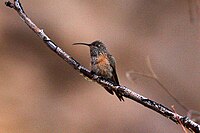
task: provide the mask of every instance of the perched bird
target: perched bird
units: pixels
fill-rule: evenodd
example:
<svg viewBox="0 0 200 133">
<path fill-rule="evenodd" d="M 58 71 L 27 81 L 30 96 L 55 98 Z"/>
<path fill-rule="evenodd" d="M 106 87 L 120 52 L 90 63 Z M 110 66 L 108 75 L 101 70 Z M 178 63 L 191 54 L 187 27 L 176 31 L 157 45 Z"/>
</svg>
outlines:
<svg viewBox="0 0 200 133">
<path fill-rule="evenodd" d="M 75 43 L 72 45 L 85 45 L 90 47 L 91 65 L 91 72 L 96 74 L 97 75 L 102 77 L 112 82 L 113 82 L 114 85 L 119 85 L 118 77 L 117 76 L 115 64 L 115 60 L 113 56 L 108 52 L 105 46 L 102 42 L 98 41 L 95 41 L 90 44 L 84 43 Z M 117 96 L 118 97 L 120 101 L 124 101 L 123 97 L 122 97 L 121 93 L 118 92 L 114 90 L 110 87 L 104 87 L 109 93 L 113 95 L 113 90 Z"/>
</svg>

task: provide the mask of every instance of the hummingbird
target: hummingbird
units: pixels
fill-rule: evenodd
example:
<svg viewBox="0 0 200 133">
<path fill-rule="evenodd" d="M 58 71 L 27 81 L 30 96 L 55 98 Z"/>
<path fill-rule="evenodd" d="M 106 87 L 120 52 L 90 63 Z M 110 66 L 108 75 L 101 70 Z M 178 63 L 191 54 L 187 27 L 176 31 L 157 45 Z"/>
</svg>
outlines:
<svg viewBox="0 0 200 133">
<path fill-rule="evenodd" d="M 95 41 L 89 44 L 87 43 L 75 43 L 72 45 L 84 45 L 89 46 L 90 50 L 91 62 L 91 72 L 106 79 L 110 81 L 115 85 L 119 85 L 119 82 L 118 77 L 116 71 L 115 61 L 114 57 L 110 54 L 106 48 L 105 44 L 100 41 Z M 124 101 L 124 98 L 123 98 L 121 93 L 120 93 L 115 90 L 114 90 L 110 87 L 104 87 L 110 94 L 114 95 L 113 91 L 114 91 L 116 95 L 119 99 L 120 101 Z"/>
</svg>

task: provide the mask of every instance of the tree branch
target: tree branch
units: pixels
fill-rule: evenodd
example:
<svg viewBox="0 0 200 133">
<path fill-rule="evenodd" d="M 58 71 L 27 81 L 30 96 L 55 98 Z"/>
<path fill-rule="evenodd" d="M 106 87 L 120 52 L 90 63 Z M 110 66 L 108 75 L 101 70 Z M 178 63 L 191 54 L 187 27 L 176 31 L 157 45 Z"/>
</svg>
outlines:
<svg viewBox="0 0 200 133">
<path fill-rule="evenodd" d="M 14 9 L 19 15 L 22 19 L 29 27 L 31 29 L 41 38 L 46 45 L 60 57 L 70 65 L 76 70 L 80 72 L 81 74 L 103 86 L 108 86 L 119 92 L 125 97 L 133 100 L 141 104 L 150 109 L 155 111 L 176 123 L 179 124 L 179 120 L 180 120 L 183 126 L 184 126 L 191 131 L 198 133 L 200 132 L 200 125 L 199 125 L 191 120 L 187 117 L 182 116 L 175 113 L 163 105 L 149 99 L 130 90 L 130 89 L 124 86 L 116 86 L 111 82 L 104 79 L 104 78 L 91 73 L 90 70 L 87 69 L 69 55 L 66 53 L 59 47 L 45 34 L 43 30 L 37 27 L 28 17 L 25 13 L 21 4 L 19 0 L 14 0 L 14 4 L 9 1 L 5 2 L 5 5 L 9 7 Z"/>
</svg>

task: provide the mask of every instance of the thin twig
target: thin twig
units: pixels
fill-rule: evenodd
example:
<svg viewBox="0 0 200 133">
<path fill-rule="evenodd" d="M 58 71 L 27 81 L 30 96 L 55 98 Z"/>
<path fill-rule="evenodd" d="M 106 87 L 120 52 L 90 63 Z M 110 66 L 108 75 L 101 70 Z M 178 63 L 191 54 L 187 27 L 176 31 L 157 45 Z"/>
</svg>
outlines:
<svg viewBox="0 0 200 133">
<path fill-rule="evenodd" d="M 160 86 L 161 86 L 162 89 L 176 102 L 186 111 L 187 111 L 188 113 L 189 109 L 179 102 L 180 101 L 175 98 L 177 97 L 174 97 L 168 89 L 163 85 L 154 71 L 152 67 L 151 62 L 149 56 L 147 56 L 146 61 L 149 71 L 150 69 L 151 74 L 145 74 L 140 72 L 132 71 L 127 72 L 127 76 L 130 78 L 131 77 L 130 74 L 134 74 L 139 75 L 143 77 L 150 78 L 148 79 L 152 79 Z"/>
<path fill-rule="evenodd" d="M 150 58 L 151 57 L 147 56 L 146 61 L 146 63 L 152 75 L 155 79 L 158 79 L 158 77 L 154 71 L 151 64 Z"/>
<path fill-rule="evenodd" d="M 169 91 L 161 82 L 160 80 L 156 78 L 152 75 L 146 74 L 139 72 L 134 71 L 131 71 L 127 72 L 127 77 L 131 78 L 130 74 L 131 75 L 132 74 L 139 75 L 146 78 L 153 79 L 166 93 L 178 104 L 187 112 L 189 111 L 189 109 L 179 102 L 180 101 L 176 99 Z"/>
<path fill-rule="evenodd" d="M 180 102 L 179 101 L 174 95 L 173 97 L 173 94 L 167 89 L 168 88 L 164 86 L 164 83 L 163 85 L 154 71 L 152 67 L 151 62 L 149 56 L 147 56 L 146 63 L 147 61 L 147 65 L 152 75 L 152 79 L 154 79 L 158 85 L 160 85 L 167 94 L 177 103 L 186 111 L 188 112 L 190 110 Z"/>
<path fill-rule="evenodd" d="M 177 119 L 182 128 L 185 133 L 188 133 L 184 126 L 183 125 L 178 117 L 177 118 Z M 175 109 L 173 104 L 172 106 L 171 106 L 175 114 L 177 114 Z"/>
<path fill-rule="evenodd" d="M 108 81 L 103 78 L 96 75 L 92 73 L 78 62 L 69 55 L 66 53 L 59 47 L 45 34 L 43 30 L 38 28 L 28 17 L 25 13 L 23 9 L 19 0 L 14 0 L 14 3 L 9 2 L 9 1 L 5 3 L 6 5 L 7 6 L 16 10 L 22 19 L 29 27 L 31 29 L 42 39 L 44 43 L 60 57 L 75 69 L 85 76 L 103 86 L 108 86 L 119 92 L 125 97 L 133 100 L 147 107 L 152 110 L 153 110 L 166 117 L 178 124 L 177 118 L 179 118 L 184 126 L 190 130 L 192 131 L 199 132 L 200 132 L 200 125 L 190 120 L 189 118 L 176 114 L 172 111 L 166 107 L 161 104 L 158 103 L 147 98 L 132 91 L 128 88 L 124 86 L 115 86 L 112 82 Z"/>
</svg>

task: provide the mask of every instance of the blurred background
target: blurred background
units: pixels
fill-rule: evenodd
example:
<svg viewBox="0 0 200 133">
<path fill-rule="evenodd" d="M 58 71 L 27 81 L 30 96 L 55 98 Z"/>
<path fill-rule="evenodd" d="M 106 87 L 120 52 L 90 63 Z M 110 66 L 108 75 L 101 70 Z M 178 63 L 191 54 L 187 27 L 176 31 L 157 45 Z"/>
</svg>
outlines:
<svg viewBox="0 0 200 133">
<path fill-rule="evenodd" d="M 141 76 L 137 77 L 131 73 L 127 78 L 127 72 L 131 71 L 135 71 L 147 74 L 151 74 L 147 65 L 146 58 L 149 57 L 153 70 L 158 77 L 160 82 L 185 106 L 189 109 L 200 110 L 200 99 L 199 95 L 200 81 L 200 60 L 199 19 L 199 15 L 198 0 L 128 0 L 124 1 L 120 0 L 65 0 L 55 1 L 51 0 L 45 1 L 35 0 L 21 1 L 25 11 L 32 20 L 49 35 L 50 38 L 78 61 L 88 68 L 90 68 L 89 48 L 82 46 L 73 46 L 72 43 L 79 42 L 85 42 L 89 43 L 96 40 L 100 40 L 105 43 L 109 50 L 116 59 L 118 76 L 121 84 L 130 88 L 134 91 L 158 102 L 170 108 L 173 104 L 178 113 L 185 116 L 187 112 L 182 108 L 153 80 Z M 129 99 L 125 99 L 125 102 L 121 102 L 114 96 L 110 95 L 102 87 L 95 83 L 87 81 L 76 71 L 45 46 L 43 42 L 24 24 L 14 10 L 5 7 L 4 0 L 0 4 L 0 116 L 0 132 L 5 133 L 53 133 L 57 132 L 84 133 L 102 132 L 107 133 L 141 133 L 145 132 L 152 133 L 166 133 L 170 132 L 177 133 L 183 132 L 180 126 L 160 115 Z"/>
</svg>

